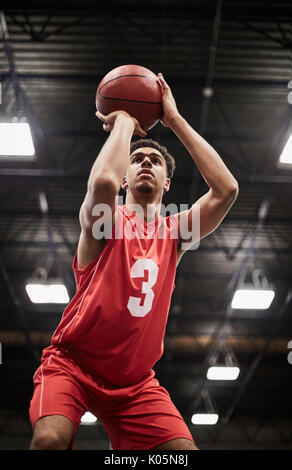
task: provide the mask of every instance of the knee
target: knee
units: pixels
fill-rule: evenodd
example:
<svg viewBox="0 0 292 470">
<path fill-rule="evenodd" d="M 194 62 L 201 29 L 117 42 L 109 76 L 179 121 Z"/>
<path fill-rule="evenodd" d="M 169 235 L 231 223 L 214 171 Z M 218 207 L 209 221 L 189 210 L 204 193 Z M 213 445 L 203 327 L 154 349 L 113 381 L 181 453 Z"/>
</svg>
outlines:
<svg viewBox="0 0 292 470">
<path fill-rule="evenodd" d="M 38 433 L 34 435 L 30 446 L 30 450 L 66 450 L 68 447 L 68 443 L 60 436 L 56 433 L 51 431 L 45 431 L 47 432 Z"/>
<path fill-rule="evenodd" d="M 151 450 L 199 450 L 195 443 L 191 440 L 186 438 L 177 438 L 166 442 L 159 446 Z"/>
</svg>

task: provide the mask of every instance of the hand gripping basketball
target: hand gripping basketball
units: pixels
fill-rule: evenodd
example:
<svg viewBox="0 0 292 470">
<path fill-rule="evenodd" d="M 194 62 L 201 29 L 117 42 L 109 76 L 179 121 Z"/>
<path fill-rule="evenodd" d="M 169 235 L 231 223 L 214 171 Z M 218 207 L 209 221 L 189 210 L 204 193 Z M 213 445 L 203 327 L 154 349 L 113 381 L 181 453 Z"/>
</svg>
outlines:
<svg viewBox="0 0 292 470">
<path fill-rule="evenodd" d="M 103 128 L 105 132 L 111 132 L 117 120 L 120 116 L 123 116 L 130 119 L 134 122 L 134 130 L 133 134 L 135 135 L 139 135 L 141 137 L 145 137 L 147 134 L 141 127 L 137 119 L 134 118 L 124 111 L 115 111 L 111 113 L 106 116 L 101 113 L 98 110 L 95 114 L 103 123 Z"/>
<path fill-rule="evenodd" d="M 169 86 L 164 79 L 163 75 L 160 72 L 158 75 L 158 81 L 162 91 L 162 99 L 163 111 L 163 115 L 161 119 L 161 123 L 166 127 L 171 127 L 171 123 L 175 117 L 179 115 L 179 111 L 178 111 L 176 103 L 171 90 Z"/>
</svg>

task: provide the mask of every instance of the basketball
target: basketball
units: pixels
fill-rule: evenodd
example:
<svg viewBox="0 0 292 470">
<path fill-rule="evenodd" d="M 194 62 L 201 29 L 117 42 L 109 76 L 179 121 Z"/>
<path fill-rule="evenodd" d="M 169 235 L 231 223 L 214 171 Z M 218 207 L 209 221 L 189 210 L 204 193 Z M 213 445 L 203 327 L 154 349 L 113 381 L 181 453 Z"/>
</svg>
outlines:
<svg viewBox="0 0 292 470">
<path fill-rule="evenodd" d="M 139 121 L 141 127 L 146 131 L 154 127 L 161 118 L 163 113 L 162 102 L 162 92 L 156 75 L 151 71 L 143 66 L 133 65 L 123 65 L 112 70 L 102 79 L 98 86 L 96 96 L 96 107 L 102 114 L 107 115 L 114 111 L 121 110 L 125 111 Z"/>
</svg>

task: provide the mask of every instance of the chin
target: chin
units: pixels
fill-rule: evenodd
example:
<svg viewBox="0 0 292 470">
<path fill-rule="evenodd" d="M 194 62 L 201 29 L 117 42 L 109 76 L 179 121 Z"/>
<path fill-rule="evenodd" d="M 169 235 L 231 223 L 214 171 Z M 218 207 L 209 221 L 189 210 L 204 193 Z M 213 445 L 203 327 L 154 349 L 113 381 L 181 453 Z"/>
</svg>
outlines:
<svg viewBox="0 0 292 470">
<path fill-rule="evenodd" d="M 137 191 L 145 193 L 151 193 L 153 192 L 153 188 L 150 185 L 146 184 L 142 184 L 136 187 Z"/>
</svg>

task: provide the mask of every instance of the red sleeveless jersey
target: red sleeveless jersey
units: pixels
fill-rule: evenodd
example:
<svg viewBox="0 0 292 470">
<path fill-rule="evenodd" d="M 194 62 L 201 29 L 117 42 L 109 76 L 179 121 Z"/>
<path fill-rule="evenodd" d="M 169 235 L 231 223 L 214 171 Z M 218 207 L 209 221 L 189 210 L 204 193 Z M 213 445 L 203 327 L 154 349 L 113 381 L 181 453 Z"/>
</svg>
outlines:
<svg viewBox="0 0 292 470">
<path fill-rule="evenodd" d="M 94 373 L 117 385 L 124 386 L 134 383 L 147 374 L 155 375 L 152 368 L 163 354 L 163 342 L 175 277 L 177 258 L 177 222 L 175 216 L 161 217 L 148 224 L 125 206 L 117 206 L 117 219 L 113 229 L 112 239 L 108 239 L 100 254 L 82 270 L 78 269 L 76 252 L 73 263 L 73 267 L 76 283 L 76 293 L 64 311 L 62 318 L 52 338 L 51 345 L 43 351 L 43 361 L 56 346 L 61 347 L 69 344 L 72 348 L 78 363 Z"/>
</svg>

